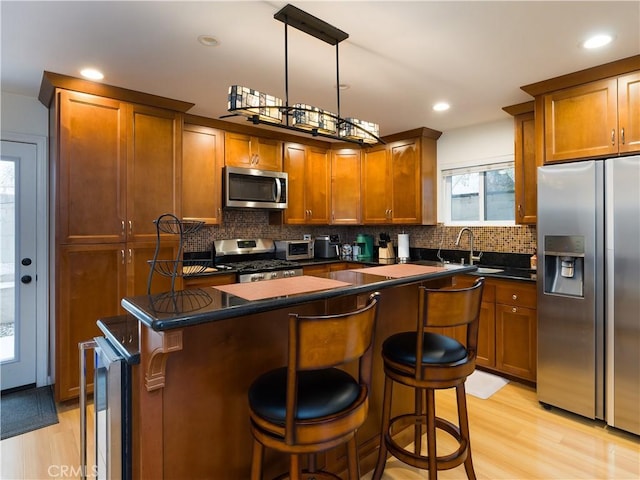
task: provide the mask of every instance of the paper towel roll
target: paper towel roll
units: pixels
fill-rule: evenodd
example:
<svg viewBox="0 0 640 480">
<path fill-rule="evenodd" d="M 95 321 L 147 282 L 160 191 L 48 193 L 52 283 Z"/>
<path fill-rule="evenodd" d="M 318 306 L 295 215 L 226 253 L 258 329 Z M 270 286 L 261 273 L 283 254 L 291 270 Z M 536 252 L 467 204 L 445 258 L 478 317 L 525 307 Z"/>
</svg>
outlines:
<svg viewBox="0 0 640 480">
<path fill-rule="evenodd" d="M 403 234 L 398 234 L 398 259 L 407 259 L 410 257 L 409 248 L 409 234 Z"/>
</svg>

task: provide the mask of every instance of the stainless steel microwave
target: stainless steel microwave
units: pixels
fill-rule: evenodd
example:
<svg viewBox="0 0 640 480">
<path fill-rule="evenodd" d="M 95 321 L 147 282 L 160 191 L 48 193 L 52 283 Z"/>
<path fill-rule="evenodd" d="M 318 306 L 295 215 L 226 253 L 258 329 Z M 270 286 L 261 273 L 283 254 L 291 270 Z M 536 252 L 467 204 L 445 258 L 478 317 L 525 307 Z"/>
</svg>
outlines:
<svg viewBox="0 0 640 480">
<path fill-rule="evenodd" d="M 226 166 L 223 170 L 223 181 L 224 203 L 225 207 L 271 209 L 287 209 L 288 187 L 288 177 L 286 172 L 260 170 Z"/>
</svg>

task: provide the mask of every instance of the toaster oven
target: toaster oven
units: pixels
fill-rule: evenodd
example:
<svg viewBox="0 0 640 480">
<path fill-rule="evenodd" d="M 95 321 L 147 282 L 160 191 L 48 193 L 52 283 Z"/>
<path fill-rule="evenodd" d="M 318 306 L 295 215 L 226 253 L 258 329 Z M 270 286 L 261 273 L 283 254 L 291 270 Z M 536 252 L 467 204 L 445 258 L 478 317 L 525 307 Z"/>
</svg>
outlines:
<svg viewBox="0 0 640 480">
<path fill-rule="evenodd" d="M 276 248 L 276 259 L 295 260 L 314 259 L 314 244 L 312 240 L 275 240 Z"/>
</svg>

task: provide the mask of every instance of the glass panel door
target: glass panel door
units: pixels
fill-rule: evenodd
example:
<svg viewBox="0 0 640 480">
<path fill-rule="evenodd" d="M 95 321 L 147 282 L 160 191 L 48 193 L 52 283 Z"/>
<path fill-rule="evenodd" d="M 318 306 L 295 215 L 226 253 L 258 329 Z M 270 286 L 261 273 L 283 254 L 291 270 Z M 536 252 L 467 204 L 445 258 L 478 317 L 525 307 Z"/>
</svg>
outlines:
<svg viewBox="0 0 640 480">
<path fill-rule="evenodd" d="M 2 141 L 0 168 L 0 340 L 1 388 L 5 389 L 36 383 L 36 244 L 37 148 L 35 144 Z"/>
</svg>

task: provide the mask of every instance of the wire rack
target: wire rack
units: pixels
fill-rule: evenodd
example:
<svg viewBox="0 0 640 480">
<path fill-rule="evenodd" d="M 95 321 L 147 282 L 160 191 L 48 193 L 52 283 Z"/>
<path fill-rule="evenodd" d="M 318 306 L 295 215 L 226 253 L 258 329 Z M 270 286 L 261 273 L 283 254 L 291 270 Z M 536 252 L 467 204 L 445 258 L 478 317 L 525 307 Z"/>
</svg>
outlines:
<svg viewBox="0 0 640 480">
<path fill-rule="evenodd" d="M 187 275 L 191 275 L 202 273 L 207 267 L 200 262 L 192 261 L 186 261 L 182 259 L 184 236 L 190 234 L 197 232 L 205 223 L 201 221 L 181 220 L 172 214 L 167 213 L 159 216 L 154 222 L 156 226 L 156 247 L 153 259 L 148 261 L 150 268 L 147 287 L 147 294 L 150 295 L 153 276 L 155 272 L 166 277 L 171 277 L 171 293 L 175 292 L 175 278 Z M 175 259 L 160 259 L 158 258 L 161 247 L 161 234 L 164 233 L 179 236 L 179 246 Z"/>
<path fill-rule="evenodd" d="M 154 296 L 151 306 L 155 313 L 170 313 L 174 314 L 191 312 L 202 308 L 212 303 L 213 299 L 207 292 L 201 289 L 193 289 L 191 290 L 184 290 L 176 292 L 167 292 Z"/>
</svg>

